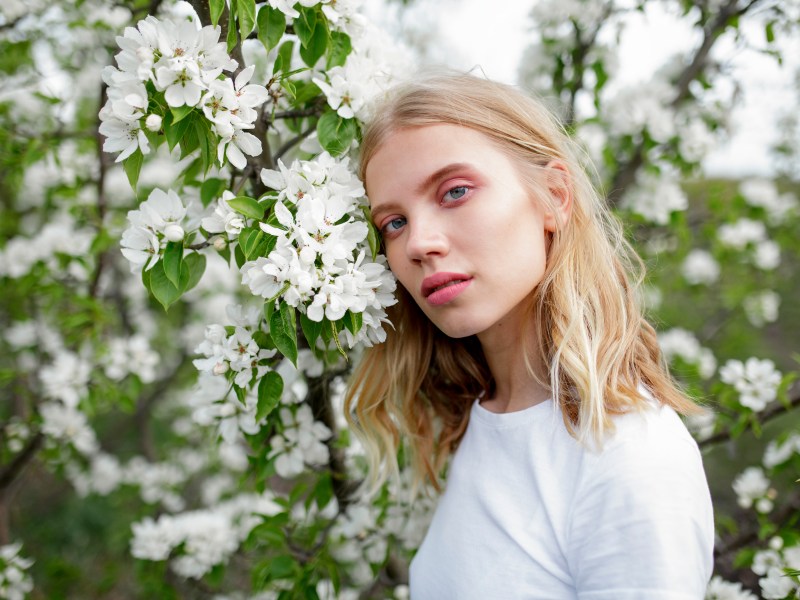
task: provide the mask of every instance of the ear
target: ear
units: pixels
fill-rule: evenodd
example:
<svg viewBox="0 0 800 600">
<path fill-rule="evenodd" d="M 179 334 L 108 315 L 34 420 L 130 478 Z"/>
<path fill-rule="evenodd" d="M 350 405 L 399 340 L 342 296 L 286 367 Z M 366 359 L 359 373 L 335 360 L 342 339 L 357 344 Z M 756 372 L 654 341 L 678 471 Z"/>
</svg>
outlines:
<svg viewBox="0 0 800 600">
<path fill-rule="evenodd" d="M 571 176 L 566 165 L 555 158 L 545 166 L 545 183 L 553 201 L 552 209 L 548 209 L 544 215 L 545 230 L 554 232 L 560 227 L 564 227 L 570 218 L 573 202 L 573 189 Z"/>
</svg>

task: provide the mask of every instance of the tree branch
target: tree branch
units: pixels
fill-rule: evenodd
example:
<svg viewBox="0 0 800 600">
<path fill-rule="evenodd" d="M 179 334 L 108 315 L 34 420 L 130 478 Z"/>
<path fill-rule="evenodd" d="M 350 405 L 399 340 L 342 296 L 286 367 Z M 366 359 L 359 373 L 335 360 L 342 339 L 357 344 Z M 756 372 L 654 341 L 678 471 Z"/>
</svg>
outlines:
<svg viewBox="0 0 800 600">
<path fill-rule="evenodd" d="M 790 398 L 787 405 L 782 404 L 777 404 L 758 414 L 758 423 L 762 425 L 800 406 L 800 389 L 794 397 Z M 698 442 L 698 446 L 703 447 L 714 445 L 732 439 L 733 435 L 731 428 L 729 428 L 710 436 L 710 437 Z M 751 429 L 753 425 L 748 425 L 744 431 Z"/>
<path fill-rule="evenodd" d="M 704 26 L 703 41 L 695 53 L 690 64 L 686 67 L 678 78 L 676 85 L 676 93 L 669 105 L 673 108 L 678 107 L 688 96 L 691 82 L 697 79 L 706 67 L 709 54 L 714 44 L 733 18 L 742 16 L 763 0 L 753 0 L 741 8 L 737 8 L 738 0 L 730 0 L 719 9 L 715 18 Z M 622 164 L 617 170 L 608 189 L 607 202 L 612 207 L 616 207 L 622 198 L 625 192 L 635 181 L 637 173 L 645 161 L 645 154 L 644 141 L 640 141 L 627 163 Z"/>
<path fill-rule="evenodd" d="M 29 440 L 25 447 L 18 453 L 5 469 L 0 472 L 0 498 L 4 497 L 8 489 L 34 457 L 41 447 L 44 439 L 44 435 L 40 431 L 33 436 Z"/>
<path fill-rule="evenodd" d="M 276 153 L 275 158 L 276 160 L 282 158 L 286 152 L 296 145 L 301 142 L 310 135 L 316 130 L 316 126 L 314 126 L 309 128 L 305 131 L 293 138 L 289 140 L 280 147 Z"/>
</svg>

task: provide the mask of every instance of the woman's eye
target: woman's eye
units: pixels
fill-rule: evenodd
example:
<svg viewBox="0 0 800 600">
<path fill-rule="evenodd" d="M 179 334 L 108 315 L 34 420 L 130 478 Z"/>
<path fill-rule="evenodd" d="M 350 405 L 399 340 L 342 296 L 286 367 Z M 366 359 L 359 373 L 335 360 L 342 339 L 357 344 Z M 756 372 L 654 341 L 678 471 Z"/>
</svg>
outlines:
<svg viewBox="0 0 800 600">
<path fill-rule="evenodd" d="M 458 186 L 451 189 L 444 194 L 443 200 L 448 201 L 458 200 L 462 198 L 466 195 L 468 188 L 465 186 Z"/>
<path fill-rule="evenodd" d="M 405 225 L 406 219 L 402 217 L 397 217 L 385 223 L 382 229 L 382 233 L 386 234 L 390 234 L 396 232 Z"/>
</svg>

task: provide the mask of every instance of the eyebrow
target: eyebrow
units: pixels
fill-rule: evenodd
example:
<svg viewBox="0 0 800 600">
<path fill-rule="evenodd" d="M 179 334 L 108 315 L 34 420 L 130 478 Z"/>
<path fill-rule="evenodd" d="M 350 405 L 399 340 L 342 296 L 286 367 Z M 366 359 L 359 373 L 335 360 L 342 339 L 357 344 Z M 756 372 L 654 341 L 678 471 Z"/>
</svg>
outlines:
<svg viewBox="0 0 800 600">
<path fill-rule="evenodd" d="M 473 169 L 473 165 L 463 162 L 449 164 L 437 170 L 424 179 L 415 189 L 416 195 L 421 195 L 440 180 L 454 172 L 461 171 L 467 169 Z M 389 212 L 398 208 L 398 204 L 391 201 L 380 205 L 376 208 L 371 209 L 371 214 L 374 222 L 376 219 L 376 215 L 380 215 L 385 212 Z"/>
</svg>

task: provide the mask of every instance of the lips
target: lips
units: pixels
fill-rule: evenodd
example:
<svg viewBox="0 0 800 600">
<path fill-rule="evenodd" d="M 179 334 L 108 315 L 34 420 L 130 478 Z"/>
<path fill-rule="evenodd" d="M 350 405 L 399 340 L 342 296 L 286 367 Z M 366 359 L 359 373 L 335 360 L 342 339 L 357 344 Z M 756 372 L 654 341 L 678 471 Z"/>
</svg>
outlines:
<svg viewBox="0 0 800 600">
<path fill-rule="evenodd" d="M 470 284 L 472 277 L 466 274 L 445 272 L 440 272 L 432 275 L 424 279 L 421 286 L 421 292 L 423 297 L 427 299 L 429 303 L 436 305 L 447 303 L 456 297 Z"/>
</svg>

